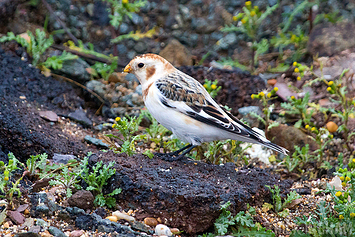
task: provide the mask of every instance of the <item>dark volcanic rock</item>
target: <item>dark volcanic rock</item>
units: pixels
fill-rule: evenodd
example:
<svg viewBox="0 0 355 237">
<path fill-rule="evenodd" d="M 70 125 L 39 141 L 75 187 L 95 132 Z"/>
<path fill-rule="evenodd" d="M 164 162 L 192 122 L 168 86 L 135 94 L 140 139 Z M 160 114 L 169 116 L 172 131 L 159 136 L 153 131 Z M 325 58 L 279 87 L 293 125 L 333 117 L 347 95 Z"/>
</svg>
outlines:
<svg viewBox="0 0 355 237">
<path fill-rule="evenodd" d="M 81 109 L 79 109 L 75 111 L 68 114 L 68 117 L 73 120 L 74 120 L 79 123 L 85 126 L 85 127 L 89 127 L 92 126 L 93 123 L 92 122 L 87 116 L 85 112 Z"/>
<path fill-rule="evenodd" d="M 129 158 L 124 154 L 117 154 L 110 151 L 92 155 L 89 159 L 89 164 L 94 164 L 101 160 L 105 162 L 114 161 L 117 172 L 109 181 L 110 185 L 107 191 L 111 192 L 114 188 L 122 188 L 122 193 L 118 195 L 117 201 L 122 204 L 144 210 L 147 215 L 161 218 L 167 225 L 176 227 L 190 234 L 202 232 L 213 226 L 215 219 L 220 215 L 220 204 L 231 200 L 233 213 L 246 209 L 246 203 L 260 205 L 266 201 L 271 202 L 270 194 L 265 185 L 271 185 L 278 184 L 283 192 L 291 186 L 291 181 L 280 181 L 278 177 L 272 175 L 265 170 L 244 168 L 237 171 L 237 167 L 232 162 L 221 166 L 195 161 L 187 161 L 167 162 L 157 158 L 150 159 L 143 155 L 135 155 Z"/>
<path fill-rule="evenodd" d="M 32 217 L 39 217 L 43 215 L 47 215 L 52 216 L 55 211 L 58 210 L 58 205 L 48 198 L 46 193 L 44 192 L 38 192 L 40 193 L 35 193 L 31 195 L 30 194 L 30 199 L 32 206 L 31 210 L 30 212 Z"/>
<path fill-rule="evenodd" d="M 118 236 L 127 237 L 142 236 L 146 236 L 146 234 L 144 233 L 137 232 L 133 230 L 128 226 L 122 225 L 118 223 L 113 222 L 107 219 L 103 219 L 99 216 L 94 213 L 90 215 L 86 214 L 80 214 L 76 216 L 75 221 L 75 226 L 81 229 L 86 230 L 96 230 L 99 232 L 107 232 L 107 233 L 116 231 L 120 235 Z"/>
<path fill-rule="evenodd" d="M 6 26 L 6 25 L 13 16 L 16 10 L 18 5 L 23 2 L 25 1 L 23 0 L 0 0 L 0 19 L 2 19 L 2 23 L 0 27 L 0 30 L 3 31 L 2 27 Z"/>
<path fill-rule="evenodd" d="M 84 102 L 76 93 L 72 86 L 62 81 L 56 80 L 50 77 L 46 77 L 37 69 L 30 66 L 19 57 L 5 52 L 0 48 L 0 133 L 0 146 L 3 152 L 7 153 L 11 150 L 16 157 L 22 161 L 26 160 L 31 155 L 45 152 L 51 156 L 54 153 L 71 154 L 78 155 L 85 152 L 86 148 L 80 140 L 63 132 L 58 124 L 52 125 L 39 117 L 38 108 L 64 114 L 73 108 L 78 108 L 83 107 Z"/>
<path fill-rule="evenodd" d="M 26 219 L 20 212 L 16 211 L 8 211 L 7 214 L 9 218 L 17 224 L 20 225 L 18 224 L 22 224 L 24 223 Z"/>
<path fill-rule="evenodd" d="M 351 48 L 355 46 L 355 40 L 354 42 L 355 34 L 355 24 L 352 22 L 339 22 L 336 24 L 326 23 L 320 24 L 315 26 L 310 35 L 307 47 L 308 51 L 313 55 L 324 56 L 331 56 L 344 50 Z"/>
<path fill-rule="evenodd" d="M 78 207 L 82 209 L 91 209 L 93 206 L 94 198 L 93 194 L 89 191 L 85 190 L 79 190 L 79 191 L 72 195 L 68 200 L 69 205 Z"/>
<path fill-rule="evenodd" d="M 67 235 L 65 235 L 62 231 L 57 228 L 53 226 L 50 226 L 48 229 L 48 230 L 53 236 L 60 237 L 67 237 Z"/>
</svg>

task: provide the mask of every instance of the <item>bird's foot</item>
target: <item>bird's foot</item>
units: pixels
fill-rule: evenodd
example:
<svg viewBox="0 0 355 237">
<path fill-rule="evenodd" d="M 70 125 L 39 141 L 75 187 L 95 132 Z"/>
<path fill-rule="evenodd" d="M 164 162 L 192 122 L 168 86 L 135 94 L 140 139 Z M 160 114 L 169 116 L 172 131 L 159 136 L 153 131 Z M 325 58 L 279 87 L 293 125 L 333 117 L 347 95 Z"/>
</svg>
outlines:
<svg viewBox="0 0 355 237">
<path fill-rule="evenodd" d="M 194 147 L 197 147 L 194 145 L 190 144 L 174 152 L 166 153 L 154 153 L 154 155 L 158 156 L 160 159 L 168 161 L 175 161 L 180 160 L 187 157 L 184 156 L 191 151 Z"/>
<path fill-rule="evenodd" d="M 171 161 L 169 162 L 174 161 L 180 160 L 184 157 L 183 155 L 179 155 L 179 152 L 175 152 L 163 153 L 157 153 L 159 152 L 153 154 L 155 155 L 161 159 L 167 161 Z"/>
</svg>

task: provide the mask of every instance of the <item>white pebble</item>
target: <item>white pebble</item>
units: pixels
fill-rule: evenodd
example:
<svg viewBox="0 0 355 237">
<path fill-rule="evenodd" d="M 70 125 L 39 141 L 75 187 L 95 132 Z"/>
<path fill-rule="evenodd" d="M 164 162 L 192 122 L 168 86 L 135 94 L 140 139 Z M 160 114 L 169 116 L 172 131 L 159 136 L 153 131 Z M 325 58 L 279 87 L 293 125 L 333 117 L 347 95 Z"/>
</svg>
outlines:
<svg viewBox="0 0 355 237">
<path fill-rule="evenodd" d="M 118 211 L 116 211 L 112 213 L 112 215 L 117 217 L 119 219 L 123 219 L 129 221 L 135 221 L 135 218 L 126 214 L 122 213 Z"/>
<path fill-rule="evenodd" d="M 168 226 L 162 224 L 158 224 L 155 229 L 155 234 L 159 236 L 171 236 L 173 235 L 169 228 L 170 227 L 166 227 Z"/>
</svg>

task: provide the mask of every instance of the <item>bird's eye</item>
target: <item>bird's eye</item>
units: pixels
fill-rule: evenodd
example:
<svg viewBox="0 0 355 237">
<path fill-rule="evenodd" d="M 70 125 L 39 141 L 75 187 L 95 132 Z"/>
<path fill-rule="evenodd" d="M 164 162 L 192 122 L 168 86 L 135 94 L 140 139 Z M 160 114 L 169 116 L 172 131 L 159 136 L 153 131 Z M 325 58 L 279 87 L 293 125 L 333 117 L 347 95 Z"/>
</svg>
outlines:
<svg viewBox="0 0 355 237">
<path fill-rule="evenodd" d="M 144 65 L 144 63 L 139 63 L 138 66 L 140 68 L 142 68 Z"/>
</svg>

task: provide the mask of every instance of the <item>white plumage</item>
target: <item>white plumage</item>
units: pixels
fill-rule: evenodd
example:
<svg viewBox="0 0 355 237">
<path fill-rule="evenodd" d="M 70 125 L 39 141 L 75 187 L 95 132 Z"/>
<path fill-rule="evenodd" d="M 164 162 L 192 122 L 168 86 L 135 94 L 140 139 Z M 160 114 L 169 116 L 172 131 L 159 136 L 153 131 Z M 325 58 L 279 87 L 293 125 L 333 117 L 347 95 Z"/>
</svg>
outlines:
<svg viewBox="0 0 355 237">
<path fill-rule="evenodd" d="M 180 71 L 173 66 L 165 59 L 155 54 L 145 54 L 136 57 L 125 67 L 124 71 L 134 74 L 138 79 L 142 85 L 144 102 L 147 108 L 154 118 L 183 141 L 191 144 L 188 151 L 195 146 L 205 142 L 220 140 L 230 139 L 253 143 L 262 145 L 282 153 L 287 154 L 288 151 L 284 148 L 272 143 L 262 135 L 256 132 L 241 122 L 228 112 L 216 103 L 205 89 L 199 82 L 190 76 Z"/>
</svg>

